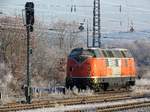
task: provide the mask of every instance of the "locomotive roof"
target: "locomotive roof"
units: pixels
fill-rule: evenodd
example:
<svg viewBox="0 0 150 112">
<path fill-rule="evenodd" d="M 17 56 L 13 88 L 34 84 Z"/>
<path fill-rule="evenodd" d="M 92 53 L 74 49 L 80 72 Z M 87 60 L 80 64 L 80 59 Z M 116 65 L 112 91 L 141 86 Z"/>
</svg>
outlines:
<svg viewBox="0 0 150 112">
<path fill-rule="evenodd" d="M 73 50 L 77 49 L 76 50 L 82 49 L 87 50 L 91 49 L 92 50 L 97 50 L 95 49 L 102 50 L 117 50 L 121 51 L 119 50 L 123 51 L 127 51 L 127 49 L 123 48 L 77 48 L 73 49 Z"/>
<path fill-rule="evenodd" d="M 125 58 L 132 57 L 131 53 L 126 49 L 122 48 L 76 48 L 74 49 L 73 49 L 70 55 L 72 58 L 72 56 L 76 56 L 80 54 L 85 55 L 87 55 L 97 57 L 115 57 L 121 58 L 125 57 L 123 58 L 127 57 Z"/>
</svg>

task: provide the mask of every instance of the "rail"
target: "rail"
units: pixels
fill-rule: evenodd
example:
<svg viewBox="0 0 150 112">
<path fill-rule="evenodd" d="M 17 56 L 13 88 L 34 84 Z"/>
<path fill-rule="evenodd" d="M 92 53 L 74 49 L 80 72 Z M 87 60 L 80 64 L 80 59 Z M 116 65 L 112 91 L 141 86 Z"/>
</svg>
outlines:
<svg viewBox="0 0 150 112">
<path fill-rule="evenodd" d="M 0 112 L 16 111 L 23 110 L 34 109 L 43 108 L 47 108 L 59 106 L 63 105 L 64 106 L 72 105 L 87 104 L 93 103 L 108 102 L 122 100 L 128 99 L 132 99 L 134 97 L 130 95 L 130 92 L 125 92 L 127 93 L 122 92 L 124 93 L 113 93 L 112 95 L 112 93 L 101 95 L 88 96 L 72 98 L 65 99 L 49 100 L 34 101 L 32 104 L 16 104 L 14 103 L 6 105 L 0 107 Z M 136 94 L 136 97 L 142 97 L 142 95 L 140 94 Z"/>
</svg>

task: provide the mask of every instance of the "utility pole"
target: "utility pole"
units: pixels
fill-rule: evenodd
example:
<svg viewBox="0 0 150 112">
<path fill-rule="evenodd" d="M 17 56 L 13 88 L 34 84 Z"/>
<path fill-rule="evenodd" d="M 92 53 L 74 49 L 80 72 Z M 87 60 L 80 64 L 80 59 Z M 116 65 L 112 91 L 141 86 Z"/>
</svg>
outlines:
<svg viewBox="0 0 150 112">
<path fill-rule="evenodd" d="M 87 48 L 89 48 L 89 24 L 88 26 L 89 22 L 88 24 L 88 18 L 87 20 Z"/>
<path fill-rule="evenodd" d="M 101 23 L 100 14 L 101 16 L 100 11 L 100 0 L 94 0 L 93 15 L 93 42 L 92 47 L 99 47 L 100 49 L 101 45 Z"/>
<path fill-rule="evenodd" d="M 32 94 L 31 81 L 31 73 L 30 69 L 31 67 L 30 58 L 30 54 L 32 54 L 32 49 L 30 49 L 30 37 L 31 39 L 30 34 L 30 32 L 33 32 L 34 16 L 34 6 L 33 2 L 27 2 L 25 5 L 26 22 L 27 39 L 27 86 L 25 88 L 25 94 L 27 103 L 29 103 L 30 105 L 31 101 Z"/>
</svg>

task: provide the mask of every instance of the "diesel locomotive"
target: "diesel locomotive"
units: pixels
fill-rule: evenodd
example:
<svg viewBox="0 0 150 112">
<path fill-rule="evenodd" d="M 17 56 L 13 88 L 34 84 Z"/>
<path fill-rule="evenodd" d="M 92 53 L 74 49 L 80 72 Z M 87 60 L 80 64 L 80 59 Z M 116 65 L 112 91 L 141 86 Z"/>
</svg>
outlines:
<svg viewBox="0 0 150 112">
<path fill-rule="evenodd" d="M 75 86 L 80 89 L 86 89 L 87 87 L 91 89 L 98 90 L 104 90 L 104 91 L 110 88 L 128 88 L 134 85 L 135 85 L 136 74 L 136 70 L 135 61 L 133 57 L 130 52 L 126 49 L 116 48 L 110 48 L 106 49 L 98 48 L 76 48 L 71 51 L 71 52 L 68 57 L 67 64 L 67 69 L 66 84 L 66 88 L 70 88 L 71 89 Z"/>
</svg>

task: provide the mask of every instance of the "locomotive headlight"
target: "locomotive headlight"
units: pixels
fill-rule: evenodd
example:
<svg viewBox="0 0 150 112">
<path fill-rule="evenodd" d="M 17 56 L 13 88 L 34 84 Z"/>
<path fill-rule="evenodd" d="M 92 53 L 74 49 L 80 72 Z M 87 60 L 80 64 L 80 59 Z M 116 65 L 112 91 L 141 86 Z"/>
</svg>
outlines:
<svg viewBox="0 0 150 112">
<path fill-rule="evenodd" d="M 88 71 L 91 71 L 91 67 L 89 63 L 88 67 Z"/>
</svg>

